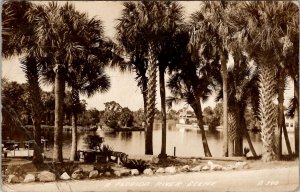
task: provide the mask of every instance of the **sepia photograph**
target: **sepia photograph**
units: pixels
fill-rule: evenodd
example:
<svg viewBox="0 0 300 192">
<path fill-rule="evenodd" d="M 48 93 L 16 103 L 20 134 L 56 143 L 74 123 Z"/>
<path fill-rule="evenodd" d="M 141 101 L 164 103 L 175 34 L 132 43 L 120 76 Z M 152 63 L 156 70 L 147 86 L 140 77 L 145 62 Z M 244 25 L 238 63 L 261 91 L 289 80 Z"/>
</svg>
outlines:
<svg viewBox="0 0 300 192">
<path fill-rule="evenodd" d="M 8 192 L 198 192 L 286 192 L 299 191 L 299 1 L 155 1 L 151 0 L 137 1 L 48 1 L 2 0 L 1 52 L 1 153 L 1 191 Z"/>
</svg>

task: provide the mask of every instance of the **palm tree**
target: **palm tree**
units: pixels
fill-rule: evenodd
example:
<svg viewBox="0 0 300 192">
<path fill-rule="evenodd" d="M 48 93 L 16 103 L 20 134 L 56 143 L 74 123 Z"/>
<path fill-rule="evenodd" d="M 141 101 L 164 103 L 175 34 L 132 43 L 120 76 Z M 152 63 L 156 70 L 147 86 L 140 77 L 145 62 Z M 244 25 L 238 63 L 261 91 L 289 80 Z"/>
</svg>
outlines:
<svg viewBox="0 0 300 192">
<path fill-rule="evenodd" d="M 37 37 L 35 40 L 39 46 L 39 55 L 41 58 L 45 58 L 43 65 L 44 69 L 53 69 L 55 75 L 54 79 L 55 93 L 55 121 L 54 144 L 53 161 L 63 161 L 62 146 L 63 107 L 66 77 L 67 72 L 76 70 L 76 65 L 80 65 L 83 63 L 75 63 L 77 59 L 88 55 L 88 61 L 93 62 L 98 59 L 99 46 L 102 46 L 103 40 L 102 36 L 103 32 L 102 26 L 100 20 L 88 19 L 88 16 L 75 10 L 74 6 L 67 3 L 60 8 L 56 3 L 49 3 L 47 6 L 39 5 L 33 7 L 29 12 L 33 13 L 29 16 L 29 20 L 34 24 L 34 31 Z"/>
<path fill-rule="evenodd" d="M 142 78 L 142 88 L 143 94 L 147 95 L 146 98 L 147 103 L 143 105 L 146 107 L 146 121 L 145 152 L 147 154 L 153 154 L 152 134 L 155 111 L 156 83 L 156 77 L 157 65 L 159 62 L 159 54 L 161 54 L 163 49 L 163 43 L 166 42 L 168 35 L 172 36 L 176 31 L 178 25 L 176 22 L 182 21 L 182 13 L 181 12 L 182 8 L 175 2 L 158 2 L 154 1 L 150 2 L 146 1 L 136 3 L 130 2 L 124 3 L 124 8 L 122 12 L 122 16 L 119 20 L 119 23 L 117 27 L 118 40 L 121 45 L 129 56 L 136 69 Z M 163 131 L 162 154 L 165 155 L 166 137 L 166 132 L 165 123 L 163 123 L 164 127 L 162 130 Z M 161 70 L 162 99 L 162 103 L 164 103 L 164 80 L 164 74 L 165 66 Z M 148 77 L 144 79 L 145 71 L 144 72 L 145 66 L 147 69 Z M 162 110 L 163 115 L 165 116 L 165 110 Z M 161 106 L 164 107 L 165 103 Z"/>
<path fill-rule="evenodd" d="M 228 38 L 229 34 L 228 28 L 225 23 L 225 14 L 233 3 L 223 1 L 218 2 L 204 2 L 200 9 L 201 11 L 194 14 L 192 24 L 194 27 L 192 34 L 193 36 L 193 40 L 191 43 L 195 45 L 198 44 L 197 46 L 200 52 L 205 47 L 206 41 L 201 42 L 201 38 L 205 33 L 214 34 L 214 49 L 216 49 L 219 54 L 222 75 L 223 99 L 223 156 L 228 156 L 228 127 L 227 129 L 228 123 L 228 91 L 227 89 L 228 85 L 227 78 L 228 80 L 227 69 L 227 65 L 229 49 L 227 43 Z"/>
<path fill-rule="evenodd" d="M 228 69 L 228 83 L 229 81 L 228 91 L 229 115 L 228 122 L 229 136 L 228 134 L 229 144 L 229 156 L 243 156 L 243 136 L 245 135 L 248 142 L 251 150 L 254 156 L 257 156 L 253 146 L 248 133 L 245 122 L 246 122 L 244 115 L 246 110 L 250 105 L 247 103 L 250 103 L 253 111 L 256 112 L 258 111 L 258 105 L 257 98 L 259 94 L 258 89 L 258 78 L 256 69 L 248 63 L 248 58 L 240 52 L 236 52 L 233 54 L 234 64 L 232 67 Z M 221 89 L 217 96 L 217 100 L 221 100 L 223 91 Z M 218 83 L 221 84 L 221 82 Z"/>
<path fill-rule="evenodd" d="M 193 109 L 196 115 L 198 121 L 198 125 L 201 131 L 202 141 L 205 156 L 212 157 L 205 134 L 203 120 L 201 101 L 205 101 L 208 97 L 208 96 L 212 91 L 212 84 L 211 79 L 209 74 L 205 74 L 205 72 L 208 72 L 206 66 L 201 66 L 196 62 L 192 62 L 191 55 L 187 53 L 184 57 L 186 61 L 181 66 L 177 66 L 177 70 L 173 72 L 167 85 L 170 89 L 173 96 L 168 98 L 167 101 L 169 108 L 172 104 L 172 102 L 178 102 L 183 100 L 190 105 Z M 200 71 L 198 75 L 197 71 Z"/>
<path fill-rule="evenodd" d="M 292 39 L 290 34 L 297 33 L 296 27 L 292 28 L 290 25 L 297 22 L 298 14 L 299 11 L 297 5 L 291 2 L 244 2 L 239 4 L 238 10 L 229 16 L 228 22 L 230 26 L 232 26 L 236 33 L 235 38 L 244 48 L 250 58 L 254 60 L 258 65 L 260 84 L 260 116 L 262 133 L 263 149 L 263 161 L 269 161 L 277 159 L 275 142 L 275 129 L 281 129 L 281 127 L 277 127 L 275 110 L 273 103 L 273 99 L 275 95 L 275 69 L 284 63 L 284 52 L 289 49 L 298 50 L 298 47 L 294 46 L 299 44 L 296 42 L 290 43 Z M 283 42 L 282 39 L 286 39 Z"/>
<path fill-rule="evenodd" d="M 73 161 L 76 159 L 77 143 L 77 114 L 78 108 L 81 108 L 80 104 L 79 93 L 85 94 L 89 97 L 93 95 L 98 92 L 107 92 L 110 86 L 109 77 L 104 73 L 102 63 L 94 63 L 95 66 L 90 66 L 87 64 L 81 65 L 81 69 L 78 71 L 74 71 L 68 76 L 67 83 L 71 87 L 72 109 L 72 143 L 71 147 L 70 160 Z"/>
<path fill-rule="evenodd" d="M 166 104 L 165 81 L 165 72 L 168 67 L 172 68 L 172 66 L 176 66 L 180 59 L 180 54 L 186 46 L 186 43 L 182 43 L 181 39 L 184 34 L 182 34 L 183 24 L 183 12 L 182 7 L 176 2 L 170 3 L 172 2 L 166 2 L 158 5 L 162 6 L 160 9 L 164 10 L 162 17 L 164 17 L 162 22 L 166 25 L 165 30 L 163 33 L 164 37 L 158 42 L 160 47 L 158 55 L 159 82 L 160 89 L 161 105 L 162 127 L 162 141 L 161 152 L 159 156 L 161 160 L 167 158 L 166 149 Z"/>
<path fill-rule="evenodd" d="M 3 44 L 2 55 L 5 57 L 9 57 L 15 55 L 25 54 L 26 56 L 22 59 L 21 63 L 28 83 L 29 84 L 30 98 L 32 108 L 32 119 L 34 126 L 34 138 L 35 142 L 34 147 L 33 162 L 38 164 L 43 162 L 41 140 L 41 118 L 40 114 L 42 113 L 42 105 L 39 81 L 39 71 L 38 62 L 35 58 L 35 52 L 38 46 L 34 40 L 33 24 L 28 20 L 26 16 L 31 13 L 28 12 L 33 5 L 29 2 L 25 1 L 6 1 L 3 3 L 2 20 L 3 18 L 2 27 L 2 34 Z"/>
</svg>

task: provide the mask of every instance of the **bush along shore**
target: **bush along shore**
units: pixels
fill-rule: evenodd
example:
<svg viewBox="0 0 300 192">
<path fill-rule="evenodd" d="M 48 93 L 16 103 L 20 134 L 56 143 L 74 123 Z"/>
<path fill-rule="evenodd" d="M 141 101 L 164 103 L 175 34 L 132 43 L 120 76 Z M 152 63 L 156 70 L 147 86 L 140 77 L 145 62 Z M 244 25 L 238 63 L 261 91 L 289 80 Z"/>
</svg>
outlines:
<svg viewBox="0 0 300 192">
<path fill-rule="evenodd" d="M 103 164 L 99 164 L 97 163 L 91 164 L 76 162 L 52 163 L 47 163 L 37 166 L 31 163 L 2 165 L 2 180 L 6 183 L 18 183 L 41 182 L 48 182 L 72 180 L 94 179 L 115 178 L 131 176 L 144 175 L 152 176 L 191 172 L 223 171 L 237 170 L 242 169 L 249 169 L 249 164 L 245 161 L 240 161 L 236 162 L 232 161 L 218 163 L 214 161 L 206 161 L 194 159 L 180 159 L 182 160 L 170 158 L 161 163 L 157 157 L 154 157 L 149 161 L 130 159 L 121 165 L 111 162 Z"/>
</svg>

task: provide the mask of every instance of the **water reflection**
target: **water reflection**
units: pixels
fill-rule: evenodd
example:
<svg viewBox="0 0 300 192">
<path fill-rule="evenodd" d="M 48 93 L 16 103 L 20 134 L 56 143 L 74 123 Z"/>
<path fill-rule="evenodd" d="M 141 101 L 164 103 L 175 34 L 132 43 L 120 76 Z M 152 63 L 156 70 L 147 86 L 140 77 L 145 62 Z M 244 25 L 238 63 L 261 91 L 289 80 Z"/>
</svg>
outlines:
<svg viewBox="0 0 300 192">
<path fill-rule="evenodd" d="M 167 154 L 173 155 L 174 147 L 176 147 L 176 156 L 204 156 L 201 136 L 201 132 L 196 130 L 177 130 L 174 123 L 167 123 Z M 130 154 L 144 154 L 145 150 L 145 136 L 144 132 L 106 132 L 99 130 L 96 132 L 82 133 L 78 133 L 78 147 L 79 149 L 84 146 L 84 137 L 88 134 L 97 134 L 100 136 L 104 137 L 104 143 L 109 145 L 116 151 L 121 151 Z M 222 132 L 216 131 L 206 131 L 207 141 L 213 156 L 222 156 Z M 161 147 L 161 124 L 155 122 L 153 133 L 153 150 L 154 154 L 159 154 Z M 71 132 L 65 132 L 63 135 L 63 151 L 65 159 L 69 157 L 71 145 Z M 260 133 L 250 133 L 250 137 L 252 141 L 257 154 L 262 154 L 262 146 Z M 53 140 L 53 132 L 49 131 L 41 133 L 45 138 L 49 140 L 50 151 L 45 152 L 47 156 L 52 156 Z M 25 133 L 20 131 L 15 133 L 11 139 L 14 139 L 21 142 L 28 139 Z M 288 133 L 292 150 L 294 150 L 294 133 Z M 287 153 L 284 137 L 283 138 L 283 144 L 282 148 L 284 153 Z M 243 142 L 244 147 L 249 147 L 249 146 L 245 138 Z"/>
</svg>

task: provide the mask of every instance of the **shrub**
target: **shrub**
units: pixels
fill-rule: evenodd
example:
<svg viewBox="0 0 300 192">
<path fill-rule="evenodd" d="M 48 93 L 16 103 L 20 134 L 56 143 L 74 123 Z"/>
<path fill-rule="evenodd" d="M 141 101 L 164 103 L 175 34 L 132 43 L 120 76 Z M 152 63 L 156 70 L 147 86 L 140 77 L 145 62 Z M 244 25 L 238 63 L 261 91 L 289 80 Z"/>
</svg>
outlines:
<svg viewBox="0 0 300 192">
<path fill-rule="evenodd" d="M 93 149 L 97 150 L 98 148 L 100 151 L 100 147 L 103 142 L 103 138 L 98 135 L 87 135 L 87 136 L 84 140 L 87 145 L 88 145 L 89 149 Z"/>
<path fill-rule="evenodd" d="M 113 148 L 106 144 L 104 145 L 103 145 L 101 150 L 100 151 L 105 155 L 110 156 L 112 154 L 113 150 Z"/>
<path fill-rule="evenodd" d="M 149 166 L 146 162 L 146 161 L 140 159 L 140 160 L 131 159 L 127 161 L 124 165 L 126 167 L 130 169 L 135 169 L 139 170 L 140 173 L 142 173 L 145 169 L 149 167 Z"/>
</svg>

